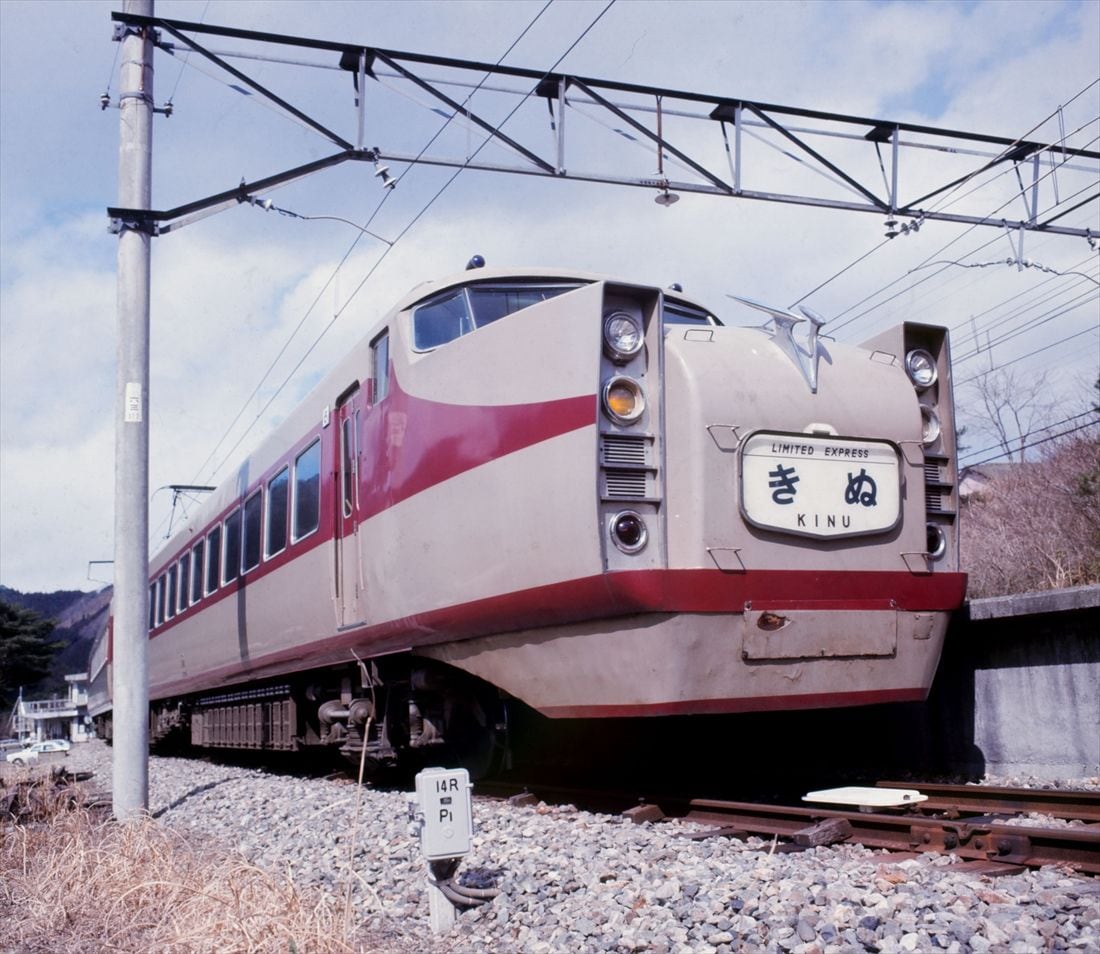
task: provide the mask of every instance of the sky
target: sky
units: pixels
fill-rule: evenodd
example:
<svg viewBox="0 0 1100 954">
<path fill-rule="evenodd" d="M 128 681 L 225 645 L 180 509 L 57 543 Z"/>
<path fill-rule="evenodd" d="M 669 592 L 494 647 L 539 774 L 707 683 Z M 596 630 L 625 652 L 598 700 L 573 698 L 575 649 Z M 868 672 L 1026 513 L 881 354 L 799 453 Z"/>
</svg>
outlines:
<svg viewBox="0 0 1100 954">
<path fill-rule="evenodd" d="M 824 315 L 839 340 L 858 342 L 902 320 L 928 321 L 952 328 L 959 414 L 970 427 L 970 460 L 990 445 L 970 379 L 985 368 L 1005 368 L 1021 390 L 1037 386 L 1067 420 L 1082 409 L 1100 370 L 1098 256 L 1084 238 L 1026 235 L 1023 256 L 1038 264 L 1021 270 L 1003 263 L 1017 254 L 1005 232 L 932 222 L 886 243 L 880 216 L 689 194 L 665 208 L 643 189 L 466 170 L 421 214 L 453 170 L 391 163 L 398 185 L 387 198 L 369 163 L 349 163 L 269 194 L 275 204 L 311 221 L 244 204 L 153 239 L 150 519 L 154 551 L 168 528 L 172 483 L 217 483 L 283 417 L 370 323 L 417 283 L 458 272 L 475 252 L 493 265 L 578 268 L 660 286 L 677 281 L 729 323 L 758 324 L 726 296 L 732 293 L 784 306 L 800 300 Z M 718 0 L 529 0 L 371 2 L 218 0 L 157 0 L 157 16 L 493 63 L 557 70 L 583 76 L 1011 137 L 1100 149 L 1100 3 L 1055 0 L 996 2 L 722 2 Z M 117 203 L 118 67 L 109 14 L 122 0 L 0 0 L 0 583 L 25 591 L 98 588 L 109 576 L 113 539 L 116 254 L 105 209 Z M 154 99 L 174 112 L 154 120 L 153 207 L 173 207 L 332 153 L 330 145 L 200 60 L 156 53 Z M 351 138 L 358 123 L 349 74 L 270 62 L 233 60 L 238 67 Z M 365 143 L 398 154 L 417 154 L 445 120 L 418 94 L 385 78 L 367 85 Z M 579 108 L 568 116 L 570 169 L 652 177 L 658 160 L 651 146 L 631 142 Z M 756 140 L 746 143 L 746 187 L 763 191 L 840 190 Z M 1009 167 L 1003 165 L 951 195 L 951 211 L 1019 218 L 1025 214 Z M 983 158 L 924 151 L 905 155 L 903 181 L 914 188 L 974 170 Z M 1043 182 L 1042 208 L 1096 194 L 1097 163 L 1063 166 Z M 721 171 L 727 168 L 715 125 L 669 116 L 665 130 Z M 510 118 L 503 131 L 546 145 L 552 138 L 544 103 Z M 471 154 L 482 138 L 453 122 L 434 146 L 441 155 Z M 519 98 L 483 88 L 471 102 L 496 124 Z M 1100 202 L 1093 200 L 1059 221 L 1100 233 Z M 396 242 L 392 249 L 339 219 L 367 222 L 373 232 Z M 509 152 L 492 145 L 479 158 L 514 164 Z M 209 39 L 214 50 L 245 50 L 242 42 Z M 827 143 L 821 148 L 846 159 L 850 143 Z"/>
</svg>

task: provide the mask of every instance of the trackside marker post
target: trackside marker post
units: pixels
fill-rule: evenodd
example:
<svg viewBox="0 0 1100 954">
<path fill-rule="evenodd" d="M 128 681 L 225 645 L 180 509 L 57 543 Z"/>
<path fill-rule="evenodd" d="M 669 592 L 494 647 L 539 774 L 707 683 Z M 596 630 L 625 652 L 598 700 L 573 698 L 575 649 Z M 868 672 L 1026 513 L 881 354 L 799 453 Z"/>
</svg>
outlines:
<svg viewBox="0 0 1100 954">
<path fill-rule="evenodd" d="M 471 786 L 468 770 L 462 769 L 447 769 L 435 767 L 422 770 L 415 778 L 415 794 L 409 797 L 410 833 L 419 837 L 421 852 L 428 866 L 427 885 L 431 928 L 434 934 L 449 931 L 454 924 L 457 909 L 441 888 L 441 883 L 450 880 L 460 859 L 469 852 L 473 832 Z"/>
</svg>

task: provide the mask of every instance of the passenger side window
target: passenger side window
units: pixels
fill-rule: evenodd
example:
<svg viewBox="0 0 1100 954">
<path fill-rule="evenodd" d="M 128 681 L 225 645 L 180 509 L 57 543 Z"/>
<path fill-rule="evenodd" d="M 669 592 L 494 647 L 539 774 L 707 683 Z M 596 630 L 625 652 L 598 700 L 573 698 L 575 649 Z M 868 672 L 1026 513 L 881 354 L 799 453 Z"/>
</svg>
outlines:
<svg viewBox="0 0 1100 954">
<path fill-rule="evenodd" d="M 371 376 L 373 384 L 372 397 L 373 404 L 377 404 L 387 396 L 389 388 L 389 354 L 388 329 L 375 338 L 371 345 L 371 357 L 372 363 Z"/>
<path fill-rule="evenodd" d="M 256 491 L 245 503 L 243 513 L 243 539 L 242 572 L 246 572 L 258 566 L 260 561 L 261 537 L 262 492 Z"/>
<path fill-rule="evenodd" d="M 179 598 L 178 607 L 180 613 L 187 609 L 190 586 L 190 554 L 186 553 L 180 558 L 179 567 Z"/>
<path fill-rule="evenodd" d="M 222 583 L 228 583 L 236 579 L 239 575 L 241 563 L 241 515 L 240 510 L 235 510 L 226 519 L 224 523 L 224 550 Z"/>
<path fill-rule="evenodd" d="M 221 534 L 221 526 L 216 526 L 209 534 L 207 538 L 207 564 L 206 593 L 210 594 L 216 591 L 220 582 Z"/>
<path fill-rule="evenodd" d="M 270 557 L 284 550 L 287 542 L 287 529 L 289 478 L 288 468 L 283 468 L 268 484 L 265 556 Z"/>
<path fill-rule="evenodd" d="M 201 539 L 193 548 L 192 553 L 192 573 L 191 596 L 190 600 L 192 605 L 199 602 L 202 596 L 203 590 L 203 565 L 204 543 Z"/>
<path fill-rule="evenodd" d="M 169 619 L 173 618 L 176 613 L 177 587 L 177 568 L 174 564 L 169 570 L 167 575 L 168 585 L 168 591 L 165 618 Z"/>
<path fill-rule="evenodd" d="M 297 541 L 318 529 L 320 514 L 320 441 L 316 440 L 296 458 L 294 478 L 293 541 Z"/>
</svg>

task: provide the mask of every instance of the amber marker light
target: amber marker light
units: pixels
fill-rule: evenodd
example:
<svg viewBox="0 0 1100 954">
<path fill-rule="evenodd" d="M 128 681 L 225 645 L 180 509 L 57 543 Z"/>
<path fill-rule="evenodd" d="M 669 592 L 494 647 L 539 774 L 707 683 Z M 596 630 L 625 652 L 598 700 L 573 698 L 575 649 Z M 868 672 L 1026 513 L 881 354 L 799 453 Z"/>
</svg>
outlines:
<svg viewBox="0 0 1100 954">
<path fill-rule="evenodd" d="M 618 376 L 607 380 L 603 390 L 603 401 L 605 412 L 615 421 L 626 424 L 633 423 L 640 418 L 645 408 L 645 398 L 640 384 L 633 379 L 625 376 Z"/>
</svg>

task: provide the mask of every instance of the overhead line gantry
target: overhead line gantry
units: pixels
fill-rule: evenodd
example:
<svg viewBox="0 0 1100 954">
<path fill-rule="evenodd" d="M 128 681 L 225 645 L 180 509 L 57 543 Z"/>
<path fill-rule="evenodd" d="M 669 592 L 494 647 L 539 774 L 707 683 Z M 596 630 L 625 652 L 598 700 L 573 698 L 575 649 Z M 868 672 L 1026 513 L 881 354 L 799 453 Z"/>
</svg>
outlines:
<svg viewBox="0 0 1100 954">
<path fill-rule="evenodd" d="M 659 201 L 670 202 L 681 192 L 886 215 L 888 229 L 901 217 L 918 224 L 931 221 L 1092 238 L 1092 229 L 1055 224 L 1073 211 L 1100 200 L 1100 164 L 1095 191 L 1066 208 L 1058 198 L 1056 170 L 1070 162 L 1100 163 L 1100 152 L 1068 145 L 1065 134 L 1056 142 L 998 136 L 687 91 L 325 40 L 114 12 L 117 32 L 139 27 L 153 28 L 157 46 L 174 53 L 177 44 L 201 56 L 338 148 L 328 156 L 164 210 L 113 208 L 108 211 L 117 225 L 158 234 L 253 198 L 259 193 L 349 161 L 415 163 L 655 189 Z M 379 78 L 382 68 L 427 94 L 505 147 L 515 160 L 509 163 L 404 152 L 365 144 L 366 80 Z M 347 70 L 353 80 L 358 122 L 354 135 L 335 131 L 228 62 L 239 54 L 213 51 L 196 37 L 223 38 L 330 54 L 329 60 L 311 65 Z M 548 152 L 509 134 L 444 91 L 449 81 L 419 75 L 420 66 L 526 82 L 510 92 L 548 105 L 556 128 L 556 143 Z M 653 145 L 658 161 L 658 175 L 625 176 L 567 166 L 566 116 L 570 106 L 594 107 L 631 130 L 615 132 Z M 745 154 L 758 129 L 778 137 L 792 157 L 853 197 L 749 188 Z M 950 212 L 927 203 L 944 199 L 965 182 L 1008 163 L 1029 176 L 1019 187 L 1026 214 L 1017 219 Z M 907 150 L 930 150 L 933 154 L 982 156 L 978 165 L 961 176 L 951 175 L 917 197 L 903 196 L 900 156 Z M 697 156 L 698 145 L 672 141 L 661 120 L 673 116 L 704 121 L 720 131 L 728 168 L 718 172 Z M 816 136 L 866 145 L 883 174 L 883 189 L 872 189 L 850 162 L 830 157 L 807 141 Z M 673 180 L 663 173 L 665 156 L 692 176 Z M 1054 193 L 1045 218 L 1039 215 L 1041 188 Z M 656 131 L 630 114 L 656 113 Z M 633 97 L 632 103 L 614 103 L 615 95 Z"/>
</svg>

